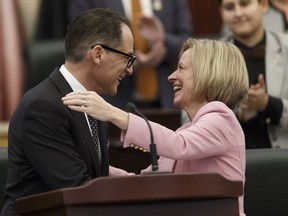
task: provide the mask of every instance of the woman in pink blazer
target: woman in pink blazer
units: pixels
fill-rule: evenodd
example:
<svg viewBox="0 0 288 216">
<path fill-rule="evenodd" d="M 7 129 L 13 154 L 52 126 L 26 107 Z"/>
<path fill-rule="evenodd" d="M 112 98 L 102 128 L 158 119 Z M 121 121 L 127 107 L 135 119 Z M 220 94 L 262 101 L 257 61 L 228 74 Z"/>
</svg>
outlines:
<svg viewBox="0 0 288 216">
<path fill-rule="evenodd" d="M 228 42 L 205 39 L 194 39 L 190 38 L 183 44 L 177 69 L 167 78 L 173 84 L 174 94 L 174 105 L 178 108 L 185 110 L 192 122 L 187 123 L 175 131 L 169 129 L 154 122 L 150 122 L 154 135 L 154 139 L 158 149 L 159 159 L 159 170 L 181 173 L 195 172 L 200 173 L 218 173 L 227 179 L 245 182 L 245 141 L 242 129 L 233 111 L 246 96 L 249 88 L 247 70 L 241 53 L 234 45 Z M 74 110 L 84 112 L 102 121 L 110 121 L 122 130 L 121 138 L 124 143 L 124 147 L 128 147 L 132 144 L 139 146 L 149 151 L 150 137 L 146 122 L 141 118 L 131 113 L 126 112 L 111 105 L 94 92 L 81 92 L 69 94 L 63 98 L 64 104 Z M 245 215 L 243 209 L 243 197 L 239 197 L 239 212 L 241 216 Z M 146 170 L 152 170 L 150 165 Z"/>
</svg>

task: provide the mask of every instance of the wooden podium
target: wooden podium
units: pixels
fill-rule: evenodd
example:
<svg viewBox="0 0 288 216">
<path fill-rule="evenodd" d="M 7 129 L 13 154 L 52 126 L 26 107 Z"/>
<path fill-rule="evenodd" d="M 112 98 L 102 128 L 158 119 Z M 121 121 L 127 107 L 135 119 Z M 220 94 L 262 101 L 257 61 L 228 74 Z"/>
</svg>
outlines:
<svg viewBox="0 0 288 216">
<path fill-rule="evenodd" d="M 102 177 L 94 180 L 85 185 L 77 187 L 66 188 L 16 199 L 16 211 L 23 216 L 143 216 L 141 215 L 158 216 L 162 215 L 169 216 L 180 216 L 184 215 L 195 216 L 239 216 L 238 197 L 243 194 L 243 184 L 239 181 L 230 181 L 217 174 L 194 174 L 157 174 L 126 177 Z"/>
</svg>

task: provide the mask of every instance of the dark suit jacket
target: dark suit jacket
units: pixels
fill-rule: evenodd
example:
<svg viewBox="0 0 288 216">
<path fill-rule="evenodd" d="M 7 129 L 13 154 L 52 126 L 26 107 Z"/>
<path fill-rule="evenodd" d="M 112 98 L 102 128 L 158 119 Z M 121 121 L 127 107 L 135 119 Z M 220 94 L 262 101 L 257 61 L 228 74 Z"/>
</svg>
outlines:
<svg viewBox="0 0 288 216">
<path fill-rule="evenodd" d="M 8 149 L 9 158 L 8 175 L 5 198 L 6 202 L 2 212 L 0 216 L 6 216 L 15 215 L 14 200 L 19 197 L 66 187 L 79 186 L 90 180 L 99 176 L 107 176 L 109 171 L 108 144 L 100 121 L 99 124 L 99 133 L 102 152 L 102 167 L 97 160 L 94 146 L 86 119 L 83 113 L 72 111 L 63 104 L 61 98 L 73 90 L 71 88 L 57 68 L 49 77 L 25 94 L 15 112 L 10 122 L 8 137 L 9 142 Z"/>
<path fill-rule="evenodd" d="M 172 86 L 167 79 L 169 75 L 173 72 L 178 62 L 179 52 L 183 42 L 188 38 L 192 36 L 192 28 L 190 12 L 187 5 L 187 0 L 162 0 L 162 10 L 153 10 L 153 12 L 161 21 L 165 29 L 165 44 L 167 48 L 167 54 L 164 60 L 157 69 L 157 72 L 160 90 L 159 95 L 162 108 L 174 108 L 173 102 L 174 94 Z M 82 11 L 93 8 L 111 8 L 125 16 L 123 5 L 121 0 L 71 0 L 68 9 L 68 15 L 71 20 L 74 17 Z M 119 86 L 119 97 L 113 97 L 113 100 L 121 98 L 120 103 L 124 101 L 124 104 L 120 105 L 122 109 L 127 102 L 127 95 L 131 94 L 133 86 L 120 83 L 124 86 Z M 126 84 L 129 78 L 126 78 L 124 81 Z M 123 88 L 128 89 L 124 92 Z M 151 0 L 152 3 L 156 0 Z"/>
</svg>

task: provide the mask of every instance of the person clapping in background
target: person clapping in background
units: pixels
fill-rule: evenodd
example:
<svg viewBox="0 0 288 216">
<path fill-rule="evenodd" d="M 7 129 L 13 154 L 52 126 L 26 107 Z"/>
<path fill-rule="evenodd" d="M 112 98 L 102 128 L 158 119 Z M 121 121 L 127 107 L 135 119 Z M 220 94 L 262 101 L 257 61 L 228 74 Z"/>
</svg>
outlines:
<svg viewBox="0 0 288 216">
<path fill-rule="evenodd" d="M 268 0 L 220 0 L 220 13 L 225 24 L 229 29 L 232 34 L 222 39 L 231 42 L 237 46 L 241 51 L 245 59 L 249 75 L 250 87 L 248 95 L 248 100 L 241 104 L 236 113 L 245 133 L 246 143 L 246 148 L 288 148 L 288 65 L 287 61 L 288 57 L 288 38 L 286 34 L 266 29 L 263 24 L 263 17 L 269 7 Z"/>
</svg>

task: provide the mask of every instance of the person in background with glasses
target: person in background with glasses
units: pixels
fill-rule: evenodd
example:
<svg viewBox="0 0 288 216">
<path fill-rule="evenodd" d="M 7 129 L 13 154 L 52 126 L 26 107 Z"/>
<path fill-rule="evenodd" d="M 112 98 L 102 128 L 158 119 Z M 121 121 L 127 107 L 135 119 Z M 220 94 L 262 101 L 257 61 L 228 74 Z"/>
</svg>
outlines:
<svg viewBox="0 0 288 216">
<path fill-rule="evenodd" d="M 16 215 L 15 200 L 20 197 L 62 188 L 82 185 L 97 177 L 104 176 L 135 175 L 109 165 L 108 153 L 109 145 L 104 133 L 102 122 L 94 120 L 92 125 L 90 121 L 90 117 L 83 113 L 72 111 L 63 104 L 61 98 L 70 92 L 75 92 L 89 90 L 105 95 L 116 95 L 118 87 L 122 80 L 133 72 L 132 65 L 136 58 L 133 54 L 133 48 L 134 40 L 126 18 L 109 9 L 92 9 L 78 15 L 68 26 L 65 41 L 65 63 L 59 68 L 55 68 L 48 78 L 25 94 L 13 115 L 10 122 L 8 136 L 8 147 L 9 157 L 8 174 L 5 197 L 5 203 L 0 216 L 9 216 Z M 86 103 L 84 98 L 83 107 Z"/>
</svg>

